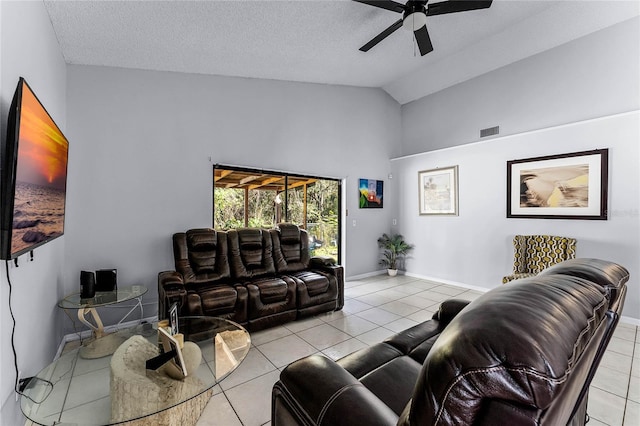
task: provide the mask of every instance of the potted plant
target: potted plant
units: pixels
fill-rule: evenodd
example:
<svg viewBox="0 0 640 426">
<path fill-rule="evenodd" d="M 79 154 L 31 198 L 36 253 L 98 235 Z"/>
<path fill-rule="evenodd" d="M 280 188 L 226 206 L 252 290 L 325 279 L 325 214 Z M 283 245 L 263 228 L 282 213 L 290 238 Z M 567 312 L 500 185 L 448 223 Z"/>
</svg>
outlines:
<svg viewBox="0 0 640 426">
<path fill-rule="evenodd" d="M 383 249 L 382 258 L 379 263 L 387 268 L 388 274 L 394 277 L 397 273 L 398 264 L 410 250 L 414 248 L 413 244 L 409 244 L 405 241 L 403 236 L 399 234 L 394 234 L 390 236 L 385 233 L 377 240 L 379 247 Z"/>
</svg>

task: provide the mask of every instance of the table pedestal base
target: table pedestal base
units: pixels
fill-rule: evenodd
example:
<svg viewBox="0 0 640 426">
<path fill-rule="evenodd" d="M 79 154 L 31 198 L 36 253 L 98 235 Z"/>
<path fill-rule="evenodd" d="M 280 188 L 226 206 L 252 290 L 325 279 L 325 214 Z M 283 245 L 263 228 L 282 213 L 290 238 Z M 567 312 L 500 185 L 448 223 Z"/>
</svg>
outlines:
<svg viewBox="0 0 640 426">
<path fill-rule="evenodd" d="M 157 347 L 141 336 L 133 336 L 121 345 L 115 352 L 111 360 L 110 370 L 111 420 L 114 423 L 146 413 L 154 413 L 139 420 L 122 423 L 128 425 L 164 425 L 168 426 L 179 425 L 195 425 L 211 396 L 214 390 L 210 389 L 195 397 L 203 386 L 202 382 L 194 375 L 189 375 L 182 380 L 175 380 L 169 377 L 160 369 L 156 371 L 146 370 L 145 365 L 147 360 L 157 355 L 159 351 Z"/>
<path fill-rule="evenodd" d="M 177 425 L 184 426 L 195 426 L 206 406 L 213 394 L 213 389 L 210 389 L 200 395 L 189 400 L 172 408 L 141 419 L 119 423 L 119 425 L 130 426 L 146 426 L 150 425 L 159 426 L 173 426 Z"/>
</svg>

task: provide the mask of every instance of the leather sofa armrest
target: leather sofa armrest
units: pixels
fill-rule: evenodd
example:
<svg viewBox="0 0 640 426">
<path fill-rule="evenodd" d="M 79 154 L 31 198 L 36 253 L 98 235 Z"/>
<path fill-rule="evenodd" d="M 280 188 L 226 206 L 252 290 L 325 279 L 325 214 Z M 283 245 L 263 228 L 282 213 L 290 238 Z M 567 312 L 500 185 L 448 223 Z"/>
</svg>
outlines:
<svg viewBox="0 0 640 426">
<path fill-rule="evenodd" d="M 164 271 L 159 273 L 158 277 L 158 281 L 161 289 L 166 292 L 176 290 L 184 289 L 184 283 L 182 275 L 176 271 Z"/>
<path fill-rule="evenodd" d="M 336 260 L 333 258 L 329 256 L 315 256 L 310 259 L 310 266 L 313 268 L 322 268 L 334 266 L 336 265 Z"/>
<path fill-rule="evenodd" d="M 292 419 L 298 424 L 312 425 L 319 424 L 328 424 L 337 426 L 358 424 L 375 425 L 395 425 L 399 418 L 394 412 L 353 376 L 333 361 L 320 355 L 313 355 L 292 363 L 282 371 L 279 382 L 274 385 L 272 396 L 272 426 L 291 424 Z"/>
<path fill-rule="evenodd" d="M 433 314 L 433 319 L 439 320 L 443 329 L 463 308 L 465 308 L 470 302 L 470 301 L 459 299 L 449 299 L 442 302 L 437 312 Z"/>
<path fill-rule="evenodd" d="M 164 319 L 168 317 L 168 309 L 174 302 L 178 302 L 180 307 L 184 306 L 186 301 L 187 291 L 185 287 L 182 275 L 175 271 L 163 271 L 158 274 L 158 282 L 159 302 L 158 319 Z"/>
<path fill-rule="evenodd" d="M 336 310 L 341 310 L 344 305 L 344 267 L 336 264 L 335 259 L 327 256 L 317 256 L 311 258 L 309 262 L 309 269 L 323 272 L 323 273 L 332 275 L 336 278 L 338 287 L 338 297 L 336 305 Z"/>
</svg>

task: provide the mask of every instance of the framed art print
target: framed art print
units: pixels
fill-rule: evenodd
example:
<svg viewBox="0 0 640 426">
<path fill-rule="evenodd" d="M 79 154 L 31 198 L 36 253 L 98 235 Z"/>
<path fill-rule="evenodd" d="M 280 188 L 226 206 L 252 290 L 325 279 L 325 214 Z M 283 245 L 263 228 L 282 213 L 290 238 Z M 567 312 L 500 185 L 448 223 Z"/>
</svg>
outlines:
<svg viewBox="0 0 640 426">
<path fill-rule="evenodd" d="M 383 190 L 384 182 L 379 180 L 367 179 L 359 179 L 359 208 L 383 208 Z"/>
<path fill-rule="evenodd" d="M 426 170 L 418 172 L 419 182 L 419 215 L 458 215 L 458 165 L 455 166 Z"/>
<path fill-rule="evenodd" d="M 507 218 L 581 219 L 607 220 L 608 149 L 596 150 L 517 160 L 507 161 Z"/>
</svg>

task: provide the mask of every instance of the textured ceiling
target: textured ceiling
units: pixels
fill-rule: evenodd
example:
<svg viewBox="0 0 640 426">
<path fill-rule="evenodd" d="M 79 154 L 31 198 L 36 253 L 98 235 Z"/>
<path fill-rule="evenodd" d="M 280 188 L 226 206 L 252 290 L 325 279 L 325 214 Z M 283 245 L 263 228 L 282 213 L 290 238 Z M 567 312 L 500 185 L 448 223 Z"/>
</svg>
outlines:
<svg viewBox="0 0 640 426">
<path fill-rule="evenodd" d="M 427 24 L 435 50 L 422 58 L 416 51 L 412 33 L 400 29 L 365 54 L 357 49 L 399 18 L 400 14 L 347 0 L 328 0 L 130 1 L 46 1 L 45 3 L 65 59 L 68 63 L 207 74 L 382 88 L 402 104 L 638 15 L 640 8 L 637 0 L 607 1 L 589 0 L 495 0 L 489 9 L 429 17 Z"/>
</svg>

